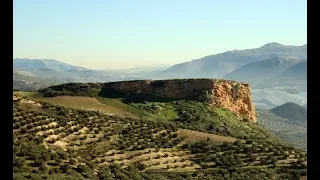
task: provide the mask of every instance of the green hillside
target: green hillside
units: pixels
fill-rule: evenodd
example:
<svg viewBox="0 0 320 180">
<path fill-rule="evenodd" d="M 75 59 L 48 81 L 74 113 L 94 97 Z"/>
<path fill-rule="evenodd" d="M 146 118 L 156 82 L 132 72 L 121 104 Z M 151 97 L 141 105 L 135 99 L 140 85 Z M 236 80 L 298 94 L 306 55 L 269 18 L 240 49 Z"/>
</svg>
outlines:
<svg viewBox="0 0 320 180">
<path fill-rule="evenodd" d="M 295 119 L 283 118 L 275 114 L 271 111 L 265 110 L 257 110 L 257 111 L 259 115 L 258 119 L 258 123 L 262 125 L 267 129 L 271 131 L 275 135 L 284 140 L 288 143 L 292 144 L 307 151 L 307 121 L 306 116 L 304 120 L 299 118 Z M 294 112 L 293 108 L 291 114 L 299 114 L 298 112 Z"/>
<path fill-rule="evenodd" d="M 44 97 L 43 95 L 46 90 L 39 93 L 15 93 L 26 97 L 14 102 L 13 126 L 14 130 L 14 179 L 155 179 L 298 179 L 306 174 L 306 153 L 281 141 L 259 125 L 237 117 L 227 110 L 217 108 L 213 109 L 198 101 L 186 100 L 162 102 L 123 103 L 123 99 L 114 99 L 98 97 L 97 93 L 100 86 L 90 87 L 83 86 L 81 92 L 78 85 L 68 86 L 64 85 L 51 91 L 56 97 Z M 96 99 L 101 104 L 101 110 L 82 110 L 80 103 L 74 108 L 60 97 L 69 97 L 78 98 L 88 97 L 77 102 L 84 103 L 88 100 Z M 124 110 L 128 112 L 130 116 L 123 114 Z M 114 107 L 108 109 L 103 107 Z"/>
<path fill-rule="evenodd" d="M 300 126 L 307 127 L 307 109 L 304 107 L 294 103 L 290 102 L 289 102 L 274 108 L 270 110 L 273 113 L 280 117 L 288 119 L 292 121 L 292 123 Z"/>
<path fill-rule="evenodd" d="M 60 84 L 64 82 L 66 81 L 64 81 L 52 78 L 44 78 L 39 76 L 35 76 L 31 74 L 28 74 L 28 72 L 18 71 L 14 70 L 13 75 L 13 87 L 14 89 L 18 89 L 22 91 L 35 91 L 44 88 L 54 85 Z"/>
</svg>

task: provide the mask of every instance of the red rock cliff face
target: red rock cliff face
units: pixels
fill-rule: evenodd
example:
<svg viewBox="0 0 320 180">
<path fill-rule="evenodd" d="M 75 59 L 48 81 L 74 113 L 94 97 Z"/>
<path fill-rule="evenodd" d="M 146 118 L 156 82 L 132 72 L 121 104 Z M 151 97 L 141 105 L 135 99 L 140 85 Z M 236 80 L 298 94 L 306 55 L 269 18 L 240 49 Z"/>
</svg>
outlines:
<svg viewBox="0 0 320 180">
<path fill-rule="evenodd" d="M 154 81 L 148 80 L 126 81 L 106 83 L 104 88 L 109 88 L 117 90 L 124 93 L 138 93 L 138 92 L 152 95 L 160 97 L 175 99 L 182 99 L 190 97 L 203 97 L 205 93 L 206 98 L 202 100 L 208 102 L 210 106 L 214 107 L 218 107 L 225 108 L 241 116 L 246 117 L 253 122 L 256 122 L 256 113 L 255 108 L 252 102 L 251 95 L 251 89 L 248 84 L 225 80 L 205 79 L 181 79 L 177 80 L 164 80 Z"/>
<path fill-rule="evenodd" d="M 257 117 L 254 104 L 252 102 L 251 93 L 251 89 L 249 85 L 250 84 L 242 83 L 238 83 L 233 81 L 221 80 L 214 84 L 214 88 L 212 89 L 214 97 L 210 100 L 210 104 L 214 107 L 222 107 L 227 109 L 237 114 L 248 118 L 252 121 L 255 122 L 257 121 Z"/>
</svg>

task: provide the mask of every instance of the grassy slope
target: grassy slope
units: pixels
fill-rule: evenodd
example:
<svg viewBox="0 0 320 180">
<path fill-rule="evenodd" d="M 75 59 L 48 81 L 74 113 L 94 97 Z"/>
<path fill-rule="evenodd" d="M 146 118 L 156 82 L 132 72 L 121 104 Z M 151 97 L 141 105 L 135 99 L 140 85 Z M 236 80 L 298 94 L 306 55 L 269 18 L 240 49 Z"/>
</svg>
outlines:
<svg viewBox="0 0 320 180">
<path fill-rule="evenodd" d="M 56 105 L 59 105 L 73 108 L 78 109 L 91 109 L 98 110 L 105 113 L 113 114 L 124 117 L 137 117 L 141 112 L 135 109 L 135 108 L 122 103 L 120 99 L 103 98 L 97 97 L 99 98 L 80 96 L 65 96 L 49 97 L 45 97 L 41 96 L 41 94 L 34 92 L 16 92 L 15 94 L 20 96 L 29 99 L 46 102 Z"/>
</svg>

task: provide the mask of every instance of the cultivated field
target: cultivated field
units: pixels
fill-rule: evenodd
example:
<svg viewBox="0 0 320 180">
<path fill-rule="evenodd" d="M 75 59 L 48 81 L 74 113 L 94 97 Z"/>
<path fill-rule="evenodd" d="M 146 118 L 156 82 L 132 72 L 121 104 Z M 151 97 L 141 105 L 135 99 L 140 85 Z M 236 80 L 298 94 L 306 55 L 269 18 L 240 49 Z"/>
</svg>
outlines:
<svg viewBox="0 0 320 180">
<path fill-rule="evenodd" d="M 14 99 L 13 125 L 14 140 L 14 168 L 15 176 L 21 178 L 46 179 L 56 177 L 55 179 L 128 179 L 176 179 L 206 179 L 220 176 L 224 179 L 271 179 L 279 178 L 284 179 L 294 173 L 306 174 L 306 154 L 302 151 L 281 143 L 266 133 L 258 126 L 238 119 L 228 111 L 220 109 L 212 110 L 200 103 L 189 101 L 174 102 L 165 104 L 135 104 L 141 108 L 135 109 L 117 99 L 104 99 L 74 96 L 38 97 L 33 94 L 24 94 L 28 99 Z M 128 117 L 125 113 L 138 112 L 148 111 L 154 118 L 159 112 L 164 118 L 166 114 L 174 114 L 180 119 L 148 119 L 148 114 L 143 118 Z M 106 112 L 123 114 L 123 116 L 107 115 Z"/>
<path fill-rule="evenodd" d="M 121 101 L 116 99 L 98 98 L 91 97 L 77 96 L 68 96 L 46 97 L 41 97 L 32 92 L 18 92 L 17 95 L 38 101 L 41 101 L 50 103 L 56 105 L 64 106 L 73 108 L 77 109 L 90 110 L 94 110 L 99 111 L 113 115 L 115 115 L 123 117 L 133 117 L 137 118 L 138 117 L 130 112 L 130 111 L 134 111 L 134 108 L 120 102 Z"/>
<path fill-rule="evenodd" d="M 187 143 L 199 141 L 206 140 L 209 138 L 211 141 L 219 143 L 225 142 L 232 143 L 238 139 L 231 137 L 223 136 L 207 133 L 206 133 L 195 131 L 184 129 L 179 129 L 177 133 L 178 133 L 179 136 L 181 136 L 185 137 L 183 143 Z"/>
</svg>

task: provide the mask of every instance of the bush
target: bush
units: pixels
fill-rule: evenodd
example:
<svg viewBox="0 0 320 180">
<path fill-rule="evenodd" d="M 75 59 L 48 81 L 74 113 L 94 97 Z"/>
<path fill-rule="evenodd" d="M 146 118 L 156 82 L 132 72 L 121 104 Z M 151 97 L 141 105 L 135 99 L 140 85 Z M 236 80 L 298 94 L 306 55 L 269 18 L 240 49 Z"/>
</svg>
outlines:
<svg viewBox="0 0 320 180">
<path fill-rule="evenodd" d="M 41 154 L 42 158 L 44 161 L 48 161 L 51 160 L 51 155 L 50 154 L 46 152 L 42 152 Z"/>
<path fill-rule="evenodd" d="M 77 162 L 78 161 L 74 158 L 72 158 L 69 160 L 70 164 L 75 165 Z"/>
<path fill-rule="evenodd" d="M 26 127 L 22 127 L 20 130 L 21 133 L 24 134 L 28 131 L 27 130 Z"/>
</svg>

